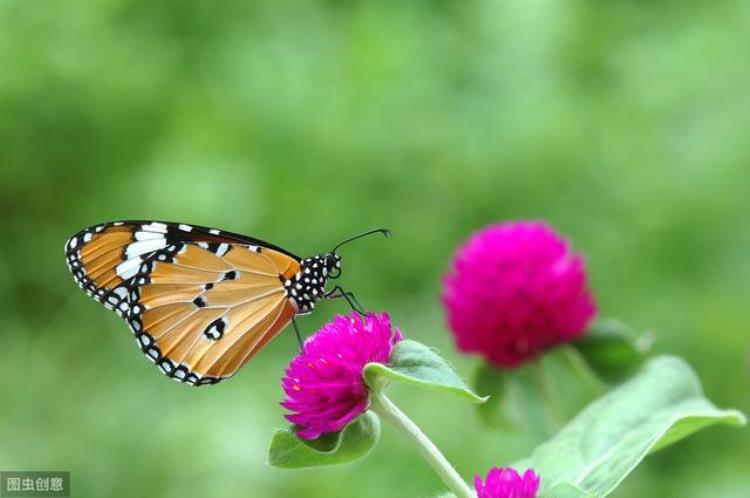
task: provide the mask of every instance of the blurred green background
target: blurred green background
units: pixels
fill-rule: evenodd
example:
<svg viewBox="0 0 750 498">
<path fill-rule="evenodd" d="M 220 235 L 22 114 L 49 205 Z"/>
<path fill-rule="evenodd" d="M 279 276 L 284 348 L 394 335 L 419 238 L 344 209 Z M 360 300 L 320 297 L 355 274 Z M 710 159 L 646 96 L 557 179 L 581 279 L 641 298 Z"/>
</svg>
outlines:
<svg viewBox="0 0 750 498">
<path fill-rule="evenodd" d="M 557 1 L 553 0 L 378 2 L 128 1 L 0 0 L 0 307 L 0 470 L 70 469 L 74 497 L 430 497 L 441 491 L 441 484 L 410 446 L 387 426 L 380 444 L 367 459 L 347 467 L 291 472 L 265 467 L 265 450 L 273 428 L 283 425 L 279 379 L 296 346 L 292 332 L 285 332 L 234 379 L 213 388 L 188 389 L 166 379 L 138 353 L 125 323 L 78 291 L 67 272 L 62 249 L 67 237 L 82 227 L 111 219 L 155 218 L 213 226 L 265 238 L 304 255 L 327 249 L 342 238 L 379 225 L 394 229 L 393 240 L 371 239 L 345 248 L 343 280 L 370 309 L 388 309 L 407 335 L 437 347 L 469 378 L 478 361 L 455 353 L 439 305 L 440 280 L 455 247 L 472 231 L 488 223 L 515 218 L 546 218 L 585 254 L 601 312 L 655 332 L 655 351 L 682 354 L 696 367 L 712 400 L 750 412 L 750 222 L 750 63 L 750 6 L 744 1 Z M 749 489 L 750 432 L 716 427 L 648 459 L 613 496 L 739 497 Z M 468 402 L 397 386 L 391 393 L 468 477 L 527 454 L 538 441 L 532 435 L 485 433 Z M 307 333 L 346 306 L 332 301 L 301 322 Z"/>
</svg>

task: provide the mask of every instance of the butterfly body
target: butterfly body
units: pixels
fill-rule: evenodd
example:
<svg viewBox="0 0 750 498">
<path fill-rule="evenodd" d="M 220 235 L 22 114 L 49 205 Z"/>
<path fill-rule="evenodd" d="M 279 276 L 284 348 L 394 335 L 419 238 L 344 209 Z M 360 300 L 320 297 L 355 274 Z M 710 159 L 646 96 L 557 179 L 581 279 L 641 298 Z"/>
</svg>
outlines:
<svg viewBox="0 0 750 498">
<path fill-rule="evenodd" d="M 179 223 L 145 221 L 108 222 L 82 230 L 68 240 L 65 247 L 67 263 L 76 283 L 89 295 L 125 319 L 131 329 L 142 352 L 167 375 L 175 380 L 193 385 L 213 384 L 231 376 L 281 331 L 297 315 L 311 313 L 317 300 L 352 296 L 337 286 L 331 291 L 326 291 L 327 281 L 340 275 L 341 258 L 334 251 L 302 259 L 270 243 L 230 232 Z"/>
<path fill-rule="evenodd" d="M 330 275 L 340 269 L 340 255 L 329 253 L 318 255 L 304 259 L 300 263 L 300 270 L 291 278 L 285 278 L 282 282 L 288 297 L 298 310 L 298 314 L 310 313 L 314 308 L 315 302 L 325 296 L 325 286 Z"/>
</svg>

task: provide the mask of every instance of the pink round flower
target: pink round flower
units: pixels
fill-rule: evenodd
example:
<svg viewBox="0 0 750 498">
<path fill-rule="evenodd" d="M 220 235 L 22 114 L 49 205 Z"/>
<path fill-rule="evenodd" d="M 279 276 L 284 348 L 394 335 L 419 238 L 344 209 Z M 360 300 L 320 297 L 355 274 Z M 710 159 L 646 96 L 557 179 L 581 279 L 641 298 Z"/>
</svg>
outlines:
<svg viewBox="0 0 750 498">
<path fill-rule="evenodd" d="M 447 310 L 448 322 L 460 350 L 480 354 L 497 366 L 508 368 L 516 367 L 556 344 L 573 340 L 585 332 L 586 327 L 595 314 L 596 306 L 588 290 L 584 261 L 580 255 L 572 253 L 566 241 L 543 222 L 531 221 L 491 225 L 474 234 L 457 252 L 451 269 L 444 279 L 443 302 Z"/>
<path fill-rule="evenodd" d="M 495 467 L 490 470 L 484 483 L 482 483 L 481 476 L 475 476 L 475 487 L 477 492 L 478 498 L 535 498 L 539 489 L 540 479 L 534 471 L 529 469 L 521 476 L 518 472 L 511 468 L 499 468 Z"/>
<path fill-rule="evenodd" d="M 299 427 L 297 435 L 305 439 L 314 439 L 326 433 L 339 431 L 368 408 L 369 392 L 362 375 L 363 366 L 371 362 L 387 363 L 394 345 L 404 337 L 399 330 L 393 331 L 388 314 L 371 314 L 364 318 L 354 313 L 349 316 L 337 316 L 304 342 L 303 350 L 291 362 L 282 381 L 282 386 L 287 396 L 281 405 L 294 413 L 284 416 Z"/>
</svg>

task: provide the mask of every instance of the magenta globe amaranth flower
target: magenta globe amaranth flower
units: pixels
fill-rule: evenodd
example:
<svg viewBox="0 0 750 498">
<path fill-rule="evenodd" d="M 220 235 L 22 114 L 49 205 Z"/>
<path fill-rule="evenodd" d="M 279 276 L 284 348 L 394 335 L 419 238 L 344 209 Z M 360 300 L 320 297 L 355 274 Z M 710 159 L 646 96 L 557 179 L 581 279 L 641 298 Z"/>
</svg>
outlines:
<svg viewBox="0 0 750 498">
<path fill-rule="evenodd" d="M 484 483 L 478 474 L 475 478 L 475 488 L 477 492 L 478 498 L 535 498 L 539 489 L 540 479 L 534 471 L 529 469 L 522 476 L 512 468 L 499 468 L 495 467 L 490 470 Z"/>
<path fill-rule="evenodd" d="M 545 223 L 538 221 L 523 221 L 489 226 L 474 234 L 457 252 L 450 270 L 444 280 L 443 302 L 447 311 L 448 322 L 460 350 L 480 354 L 497 366 L 508 368 L 516 367 L 554 345 L 572 340 L 583 334 L 588 324 L 595 314 L 596 307 L 588 288 L 583 257 L 570 251 L 568 243 Z"/>
<path fill-rule="evenodd" d="M 371 314 L 363 318 L 353 312 L 350 316 L 337 316 L 304 342 L 303 350 L 291 362 L 282 381 L 282 386 L 287 396 L 281 405 L 294 413 L 284 416 L 299 427 L 297 435 L 305 439 L 314 439 L 326 433 L 339 431 L 368 408 L 369 400 L 369 391 L 363 378 L 362 368 L 369 362 L 387 363 L 395 344 L 403 338 L 399 329 L 393 331 L 388 314 Z"/>
</svg>

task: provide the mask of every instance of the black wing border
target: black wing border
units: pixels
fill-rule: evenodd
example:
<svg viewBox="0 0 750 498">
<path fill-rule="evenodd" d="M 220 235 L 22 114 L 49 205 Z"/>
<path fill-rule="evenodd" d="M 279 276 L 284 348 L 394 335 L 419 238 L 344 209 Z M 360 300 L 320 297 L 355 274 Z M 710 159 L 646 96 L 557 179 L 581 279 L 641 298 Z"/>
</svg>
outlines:
<svg viewBox="0 0 750 498">
<path fill-rule="evenodd" d="M 149 225 L 153 223 L 162 224 L 167 227 L 166 240 L 171 243 L 204 241 L 232 243 L 246 245 L 254 245 L 274 250 L 284 254 L 300 262 L 302 258 L 295 254 L 279 246 L 257 238 L 221 229 L 207 227 L 184 222 L 180 222 L 157 220 L 116 220 L 92 225 L 80 231 L 67 240 L 79 237 L 88 232 L 94 232 L 97 227 L 102 227 L 102 230 L 112 226 L 134 225 L 139 226 Z M 190 230 L 182 230 L 180 226 L 190 227 Z M 68 253 L 74 250 L 66 247 Z"/>
</svg>

